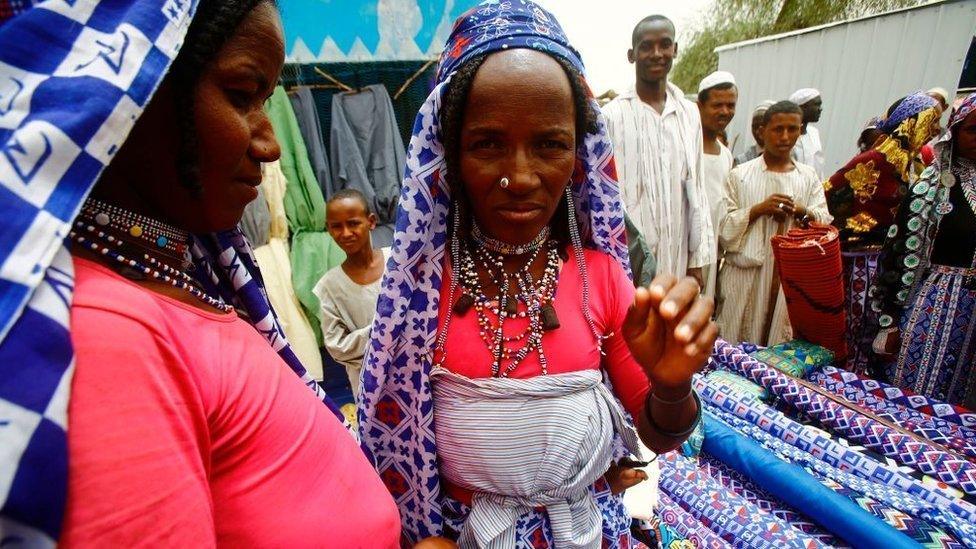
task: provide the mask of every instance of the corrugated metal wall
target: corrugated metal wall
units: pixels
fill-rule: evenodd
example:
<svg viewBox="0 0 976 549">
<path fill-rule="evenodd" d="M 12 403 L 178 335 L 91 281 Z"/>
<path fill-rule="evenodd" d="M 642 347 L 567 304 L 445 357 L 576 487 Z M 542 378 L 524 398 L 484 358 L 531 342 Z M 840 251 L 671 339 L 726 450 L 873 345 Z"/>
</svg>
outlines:
<svg viewBox="0 0 976 549">
<path fill-rule="evenodd" d="M 738 154 L 754 142 L 749 127 L 752 108 L 763 99 L 786 99 L 796 88 L 811 87 L 821 90 L 824 102 L 824 113 L 818 126 L 823 139 L 828 173 L 833 173 L 856 153 L 856 140 L 865 122 L 873 116 L 881 115 L 894 100 L 914 90 L 940 86 L 955 94 L 965 56 L 976 28 L 976 0 L 949 0 L 891 13 L 718 48 L 719 68 L 733 73 L 739 85 L 739 100 L 737 114 L 728 131 L 730 143 L 738 136 L 734 152 Z"/>
</svg>

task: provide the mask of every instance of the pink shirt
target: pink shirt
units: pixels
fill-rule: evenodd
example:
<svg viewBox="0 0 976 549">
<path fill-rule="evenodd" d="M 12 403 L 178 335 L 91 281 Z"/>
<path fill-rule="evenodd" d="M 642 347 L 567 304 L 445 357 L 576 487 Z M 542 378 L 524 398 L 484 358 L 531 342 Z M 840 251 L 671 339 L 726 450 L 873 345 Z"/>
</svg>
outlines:
<svg viewBox="0 0 976 549">
<path fill-rule="evenodd" d="M 646 374 L 630 353 L 621 331 L 628 309 L 633 302 L 635 290 L 633 284 L 620 265 L 605 253 L 593 250 L 583 250 L 589 279 L 590 311 L 599 333 L 613 335 L 604 342 L 605 357 L 601 357 L 596 346 L 596 339 L 586 322 L 582 310 L 583 287 L 575 258 L 572 252 L 560 271 L 554 303 L 560 327 L 544 333 L 542 343 L 550 374 L 602 368 L 608 372 L 615 393 L 629 413 L 636 418 L 650 389 Z M 486 378 L 491 376 L 492 356 L 479 334 L 476 311 L 472 308 L 463 316 L 453 315 L 445 346 L 447 359 L 444 365 L 447 369 L 470 378 Z M 541 375 L 542 371 L 537 353 L 531 353 L 508 377 L 527 378 Z M 505 335 L 520 334 L 528 323 L 528 319 L 512 319 L 505 322 Z M 441 291 L 441 303 L 449 304 L 450 284 L 444 282 Z M 448 307 L 441 307 L 439 325 L 443 326 Z M 525 305 L 519 302 L 520 311 Z"/>
<path fill-rule="evenodd" d="M 202 547 L 220 545 L 249 547 L 274 546 L 397 547 L 401 527 L 395 503 L 351 436 L 253 328 L 235 314 L 211 313 L 144 289 L 96 263 L 75 258 L 76 286 L 70 326 L 77 360 L 68 415 L 69 475 L 68 502 L 62 544 L 71 545 Z"/>
</svg>

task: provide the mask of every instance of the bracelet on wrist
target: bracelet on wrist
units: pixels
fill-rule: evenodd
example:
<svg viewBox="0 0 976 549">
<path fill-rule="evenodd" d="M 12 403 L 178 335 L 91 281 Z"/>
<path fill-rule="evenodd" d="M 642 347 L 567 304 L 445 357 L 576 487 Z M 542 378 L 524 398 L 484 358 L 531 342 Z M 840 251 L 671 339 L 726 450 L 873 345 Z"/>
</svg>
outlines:
<svg viewBox="0 0 976 549">
<path fill-rule="evenodd" d="M 645 418 L 651 428 L 659 434 L 667 438 L 686 438 L 695 430 L 701 421 L 703 412 L 701 401 L 697 391 L 691 389 L 688 395 L 677 401 L 669 401 L 663 400 L 655 396 L 653 391 L 649 394 L 645 402 L 644 411 Z M 651 400 L 657 400 L 662 403 L 669 404 L 680 404 L 689 398 L 693 398 L 696 404 L 696 415 L 688 428 L 682 431 L 678 432 L 669 431 L 662 428 L 655 422 L 651 413 Z"/>
</svg>

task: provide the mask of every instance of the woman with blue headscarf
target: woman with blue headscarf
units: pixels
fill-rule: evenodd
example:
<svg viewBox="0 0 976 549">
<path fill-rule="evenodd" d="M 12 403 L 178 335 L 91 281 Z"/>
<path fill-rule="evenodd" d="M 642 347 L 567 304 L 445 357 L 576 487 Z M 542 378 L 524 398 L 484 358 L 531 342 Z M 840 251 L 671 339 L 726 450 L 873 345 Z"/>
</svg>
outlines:
<svg viewBox="0 0 976 549">
<path fill-rule="evenodd" d="M 341 546 L 397 547 L 400 531 L 396 506 L 356 443 L 290 349 L 269 306 L 246 239 L 236 228 L 261 179 L 261 164 L 276 160 L 280 151 L 263 106 L 278 80 L 284 57 L 284 38 L 275 3 L 269 0 L 42 2 L 0 25 L 0 323 L 0 546 L 73 546 L 301 546 L 326 543 Z"/>
<path fill-rule="evenodd" d="M 418 115 L 409 149 L 395 237 L 364 367 L 360 422 L 362 439 L 400 507 L 406 537 L 412 539 L 441 533 L 458 539 L 461 547 L 628 547 L 630 519 L 608 482 L 621 486 L 636 479 L 613 466 L 626 455 L 638 453 L 638 435 L 655 452 L 670 450 L 687 438 L 701 414 L 690 378 L 705 362 L 716 336 L 711 302 L 700 297 L 696 281 L 663 276 L 635 292 L 629 279 L 623 212 L 605 125 L 583 79 L 583 65 L 553 17 L 530 1 L 484 2 L 458 19 L 440 61 L 437 85 Z"/>
<path fill-rule="evenodd" d="M 824 183 L 828 207 L 841 234 L 847 326 L 848 358 L 847 368 L 861 374 L 878 375 L 878 360 L 871 349 L 877 326 L 877 318 L 868 307 L 868 292 L 876 272 L 878 257 L 886 235 L 894 220 L 902 199 L 921 171 L 920 151 L 938 133 L 941 108 L 936 100 L 922 93 L 915 93 L 896 101 L 889 109 L 885 118 L 876 124 L 882 135 L 863 152 L 853 158 Z"/>
</svg>

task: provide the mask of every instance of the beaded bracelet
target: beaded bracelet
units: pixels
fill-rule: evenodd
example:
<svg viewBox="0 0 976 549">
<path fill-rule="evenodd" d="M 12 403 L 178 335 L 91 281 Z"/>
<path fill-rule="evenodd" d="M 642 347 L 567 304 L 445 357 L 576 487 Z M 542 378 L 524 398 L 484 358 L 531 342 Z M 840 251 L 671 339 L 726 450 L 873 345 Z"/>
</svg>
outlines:
<svg viewBox="0 0 976 549">
<path fill-rule="evenodd" d="M 691 424 L 686 430 L 679 432 L 668 431 L 661 428 L 654 420 L 650 412 L 650 400 L 655 394 L 651 391 L 645 401 L 644 412 L 644 416 L 648 423 L 657 433 L 662 435 L 667 438 L 684 438 L 690 435 L 697 427 L 702 420 L 703 410 L 701 401 L 697 391 L 692 388 L 689 395 L 695 400 L 697 409 L 695 417 Z M 689 397 L 685 397 L 677 401 L 667 401 L 657 398 L 657 400 L 670 404 L 676 404 L 682 402 Z"/>
</svg>

